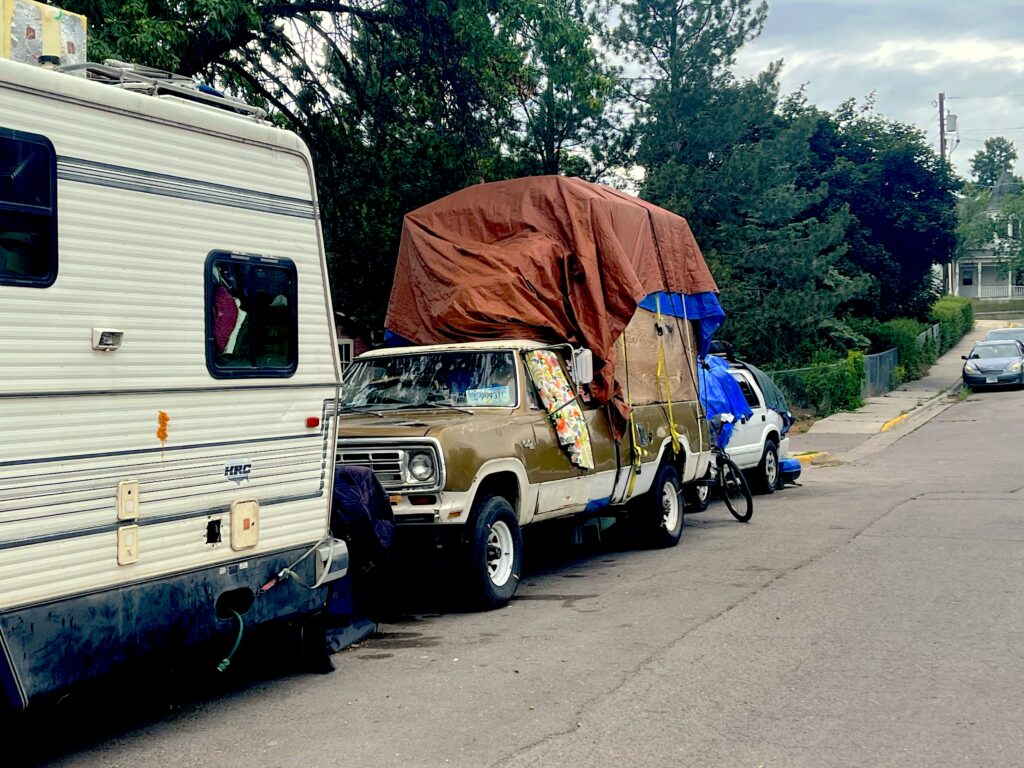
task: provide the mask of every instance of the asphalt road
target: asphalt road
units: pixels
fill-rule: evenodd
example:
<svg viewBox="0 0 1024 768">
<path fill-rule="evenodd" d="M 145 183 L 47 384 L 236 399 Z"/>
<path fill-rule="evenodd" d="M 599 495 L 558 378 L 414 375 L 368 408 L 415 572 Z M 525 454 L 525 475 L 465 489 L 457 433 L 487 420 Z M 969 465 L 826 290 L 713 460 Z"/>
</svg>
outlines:
<svg viewBox="0 0 1024 768">
<path fill-rule="evenodd" d="M 545 551 L 537 542 L 518 597 L 507 609 L 484 614 L 449 613 L 443 602 L 424 597 L 424 574 L 407 574 L 414 595 L 394 600 L 396 615 L 375 638 L 334 656 L 337 671 L 326 676 L 294 672 L 272 643 L 255 644 L 228 681 L 178 672 L 129 676 L 25 720 L 4 737 L 7 755 L 15 744 L 24 764 L 80 767 L 463 766 L 467 768 L 555 766 L 1024 766 L 1024 507 L 1021 502 L 1024 391 L 975 394 L 857 463 L 806 469 L 803 486 L 757 499 L 752 523 L 736 524 L 720 504 L 688 519 L 682 543 L 672 550 L 643 551 L 617 538 L 591 550 Z"/>
</svg>

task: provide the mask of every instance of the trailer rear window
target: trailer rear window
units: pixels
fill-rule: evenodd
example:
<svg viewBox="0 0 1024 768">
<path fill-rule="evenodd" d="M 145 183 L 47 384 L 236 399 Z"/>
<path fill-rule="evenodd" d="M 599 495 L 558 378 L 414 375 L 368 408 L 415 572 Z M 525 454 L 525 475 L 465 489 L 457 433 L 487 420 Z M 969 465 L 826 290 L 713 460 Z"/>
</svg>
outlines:
<svg viewBox="0 0 1024 768">
<path fill-rule="evenodd" d="M 289 260 L 253 255 L 214 252 L 207 258 L 206 275 L 206 348 L 208 369 L 215 378 L 288 377 L 296 371 L 298 354 L 296 305 L 297 281 L 295 264 Z"/>
<path fill-rule="evenodd" d="M 45 287 L 53 284 L 57 273 L 56 157 L 52 143 L 42 136 L 0 128 L 0 284 Z"/>
</svg>

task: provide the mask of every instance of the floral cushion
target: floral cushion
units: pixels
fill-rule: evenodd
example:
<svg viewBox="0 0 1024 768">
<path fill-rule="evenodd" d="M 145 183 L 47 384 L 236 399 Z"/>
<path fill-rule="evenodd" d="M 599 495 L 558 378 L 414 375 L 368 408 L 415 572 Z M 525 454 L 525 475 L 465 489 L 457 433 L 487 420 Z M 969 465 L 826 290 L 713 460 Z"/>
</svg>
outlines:
<svg viewBox="0 0 1024 768">
<path fill-rule="evenodd" d="M 585 417 L 571 385 L 554 353 L 548 350 L 534 350 L 527 358 L 527 366 L 542 403 L 555 428 L 560 443 L 566 448 L 573 463 L 587 469 L 594 469 L 594 463 L 589 432 Z"/>
</svg>

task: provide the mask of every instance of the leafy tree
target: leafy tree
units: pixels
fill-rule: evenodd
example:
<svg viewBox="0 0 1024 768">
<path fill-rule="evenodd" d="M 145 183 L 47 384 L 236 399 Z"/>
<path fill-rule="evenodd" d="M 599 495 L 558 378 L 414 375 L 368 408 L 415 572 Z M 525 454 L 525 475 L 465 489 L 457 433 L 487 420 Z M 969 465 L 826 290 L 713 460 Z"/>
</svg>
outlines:
<svg viewBox="0 0 1024 768">
<path fill-rule="evenodd" d="M 847 276 L 839 267 L 844 253 L 843 236 L 849 220 L 844 210 L 824 210 L 828 186 L 819 182 L 805 183 L 799 171 L 813 160 L 809 143 L 815 123 L 805 116 L 784 116 L 776 112 L 777 88 L 774 68 L 755 80 L 719 86 L 705 98 L 698 118 L 687 121 L 687 150 L 700 148 L 685 160 L 674 159 L 648 170 L 643 195 L 688 217 L 714 271 L 728 319 L 722 333 L 749 358 L 776 366 L 804 362 L 819 348 L 842 348 L 849 329 L 835 319 L 840 306 L 863 292 L 868 284 L 863 278 Z"/>
<path fill-rule="evenodd" d="M 818 123 L 812 143 L 816 158 L 808 171 L 829 185 L 828 209 L 849 211 L 852 217 L 845 239 L 849 247 L 844 271 L 849 275 L 866 274 L 874 280 L 869 294 L 845 307 L 851 312 L 884 320 L 901 316 L 924 317 L 937 294 L 930 267 L 949 261 L 955 255 L 957 222 L 955 193 L 961 185 L 947 165 L 942 163 L 918 129 L 874 114 L 870 101 L 860 111 L 851 99 L 829 114 L 810 109 Z"/>
<path fill-rule="evenodd" d="M 704 2 L 638 0 L 625 4 L 614 38 L 618 50 L 632 57 L 643 73 L 632 81 L 631 93 L 638 107 L 637 157 L 645 172 L 641 195 L 687 218 L 713 269 L 728 318 L 722 333 L 747 357 L 777 366 L 809 359 L 817 348 L 840 345 L 847 330 L 835 317 L 838 307 L 864 290 L 867 281 L 844 275 L 838 268 L 843 252 L 846 212 L 824 209 L 828 186 L 801 176 L 800 169 L 813 161 L 809 142 L 815 124 L 806 115 L 783 116 L 778 109 L 778 64 L 753 79 L 737 80 L 728 71 L 740 47 L 759 32 L 766 14 L 766 6 L 743 0 Z"/>
<path fill-rule="evenodd" d="M 970 160 L 970 171 L 980 186 L 993 187 L 1004 173 L 1012 175 L 1014 164 L 1018 158 L 1018 153 L 1013 143 L 1004 137 L 993 137 L 985 140 L 983 149 L 977 151 Z"/>
<path fill-rule="evenodd" d="M 500 19 L 500 23 L 508 26 L 507 34 L 523 52 L 523 65 L 519 80 L 515 83 L 516 99 L 513 114 L 518 126 L 507 142 L 506 168 L 510 175 L 565 174 L 596 178 L 618 159 L 618 155 L 609 152 L 621 129 L 609 107 L 618 89 L 618 70 L 608 64 L 593 43 L 601 28 L 596 13 L 586 10 L 578 0 L 552 0 L 546 3 L 522 0 L 516 12 Z"/>
<path fill-rule="evenodd" d="M 269 109 L 274 120 L 300 133 L 308 143 L 316 164 L 324 231 L 337 307 L 369 329 L 380 328 L 386 308 L 403 214 L 471 183 L 527 172 L 600 172 L 582 154 L 606 139 L 609 129 L 602 115 L 616 78 L 590 44 L 595 22 L 567 0 L 541 4 L 527 0 L 175 0 L 63 0 L 67 8 L 90 16 L 91 57 L 128 60 L 199 77 Z"/>
</svg>

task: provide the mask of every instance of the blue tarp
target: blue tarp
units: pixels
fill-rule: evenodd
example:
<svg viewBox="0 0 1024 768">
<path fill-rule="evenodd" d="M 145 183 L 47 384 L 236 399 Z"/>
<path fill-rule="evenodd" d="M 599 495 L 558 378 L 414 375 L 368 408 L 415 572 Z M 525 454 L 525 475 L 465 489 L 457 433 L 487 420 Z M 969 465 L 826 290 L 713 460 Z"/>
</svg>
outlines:
<svg viewBox="0 0 1024 768">
<path fill-rule="evenodd" d="M 660 310 L 662 314 L 674 317 L 683 318 L 696 322 L 698 330 L 698 347 L 700 356 L 707 356 L 712 335 L 724 323 L 725 315 L 715 293 L 707 292 L 686 295 L 677 293 L 658 292 L 650 294 L 641 301 L 639 307 L 652 312 Z"/>
<path fill-rule="evenodd" d="M 699 369 L 699 397 L 709 421 L 720 415 L 730 414 L 735 421 L 753 416 L 752 411 L 738 383 L 729 372 L 729 363 L 723 359 L 715 356 L 708 356 L 702 360 Z M 720 447 L 725 448 L 728 444 L 733 428 L 733 424 L 723 419 L 716 441 Z"/>
</svg>

